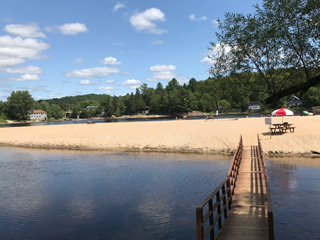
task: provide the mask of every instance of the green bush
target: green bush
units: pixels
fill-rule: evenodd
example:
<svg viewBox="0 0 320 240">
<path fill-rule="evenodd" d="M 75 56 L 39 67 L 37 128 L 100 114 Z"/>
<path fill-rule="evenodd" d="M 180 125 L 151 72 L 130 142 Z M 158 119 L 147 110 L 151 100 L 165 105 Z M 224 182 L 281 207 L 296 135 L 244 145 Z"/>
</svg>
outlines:
<svg viewBox="0 0 320 240">
<path fill-rule="evenodd" d="M 7 123 L 7 118 L 5 114 L 1 113 L 0 116 L 0 123 Z"/>
</svg>

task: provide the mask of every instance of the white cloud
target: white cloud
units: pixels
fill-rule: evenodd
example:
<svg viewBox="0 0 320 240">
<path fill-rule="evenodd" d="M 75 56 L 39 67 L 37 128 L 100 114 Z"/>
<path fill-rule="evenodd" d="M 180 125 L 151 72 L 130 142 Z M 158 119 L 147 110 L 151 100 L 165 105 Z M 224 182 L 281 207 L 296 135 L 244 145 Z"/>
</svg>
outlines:
<svg viewBox="0 0 320 240">
<path fill-rule="evenodd" d="M 172 65 L 153 65 L 155 66 L 151 66 L 149 70 L 152 72 L 152 77 L 147 79 L 147 81 L 169 81 L 176 77 L 176 74 L 173 72 L 171 71 L 176 70 L 176 66 Z"/>
<path fill-rule="evenodd" d="M 134 90 L 140 87 L 140 85 L 134 85 L 136 86 L 132 86 L 129 88 Z"/>
<path fill-rule="evenodd" d="M 166 20 L 165 18 L 165 14 L 159 9 L 155 8 L 150 8 L 143 12 L 137 13 L 130 17 L 130 22 L 133 27 L 138 31 L 146 31 L 152 34 L 162 34 L 167 32 L 166 30 L 158 28 L 158 27 L 154 22 L 158 21 L 162 22 Z"/>
<path fill-rule="evenodd" d="M 29 91 L 30 93 L 33 92 L 41 92 L 45 91 L 46 86 L 33 86 L 29 87 L 20 87 L 14 90 L 19 91 Z"/>
<path fill-rule="evenodd" d="M 189 17 L 190 20 L 193 21 L 199 21 L 197 22 L 202 21 L 204 21 L 208 19 L 206 18 L 208 17 L 204 16 L 197 18 L 195 14 L 191 14 Z"/>
<path fill-rule="evenodd" d="M 149 81 L 170 81 L 171 79 L 176 77 L 176 74 L 170 71 L 162 71 L 160 72 L 155 72 L 152 74 L 152 78 L 146 79 Z"/>
<path fill-rule="evenodd" d="M 5 58 L 0 58 L 0 67 L 5 67 L 12 66 L 26 62 L 25 61 L 25 60 L 21 58 L 17 58 L 3 57 Z"/>
<path fill-rule="evenodd" d="M 208 56 L 204 57 L 200 62 L 203 63 L 207 62 L 208 63 L 211 65 L 215 64 L 214 63 L 214 60 Z"/>
<path fill-rule="evenodd" d="M 191 21 L 195 21 L 196 19 L 195 14 L 191 14 L 189 17 L 189 18 Z"/>
<path fill-rule="evenodd" d="M 150 71 L 154 72 L 155 71 L 171 71 L 176 69 L 176 66 L 172 65 L 155 65 L 150 67 Z"/>
<path fill-rule="evenodd" d="M 114 89 L 116 88 L 111 87 L 100 87 L 96 90 L 105 91 L 106 93 L 110 93 L 116 90 Z"/>
<path fill-rule="evenodd" d="M 122 63 L 119 61 L 117 61 L 117 59 L 113 57 L 105 57 L 107 58 L 103 58 L 105 59 L 101 61 L 102 64 L 109 65 L 119 65 Z"/>
<path fill-rule="evenodd" d="M 215 57 L 221 56 L 222 54 L 226 54 L 230 53 L 231 49 L 230 45 L 225 44 L 221 45 L 220 43 L 209 49 L 208 56 L 204 57 L 200 62 L 202 63 L 206 62 L 212 65 L 215 63 Z"/>
<path fill-rule="evenodd" d="M 118 73 L 120 72 L 119 69 L 115 68 L 101 67 L 98 67 L 96 68 L 81 69 L 81 70 L 76 69 L 71 72 L 65 74 L 65 76 L 70 77 L 87 78 L 100 77 L 107 76 L 114 73 Z"/>
<path fill-rule="evenodd" d="M 133 79 L 129 79 L 121 84 L 124 86 L 129 85 L 139 85 L 142 83 L 140 82 L 142 81 Z"/>
<path fill-rule="evenodd" d="M 219 23 L 217 19 L 213 19 L 215 20 L 212 20 L 212 23 L 216 29 L 217 27 L 218 29 Z"/>
<path fill-rule="evenodd" d="M 18 77 L 15 77 L 9 79 L 12 81 L 36 81 L 40 80 L 39 76 L 35 74 L 26 74 L 22 75 Z"/>
<path fill-rule="evenodd" d="M 34 66 L 27 66 L 29 67 L 13 68 L 7 68 L 3 70 L 6 72 L 12 74 L 40 74 L 42 73 L 42 69 L 38 67 Z"/>
<path fill-rule="evenodd" d="M 25 89 L 28 90 L 30 92 L 45 91 L 46 87 L 47 86 L 32 86 Z"/>
<path fill-rule="evenodd" d="M 33 23 L 29 24 L 24 24 L 26 25 L 18 24 L 14 24 L 6 25 L 4 29 L 6 32 L 12 35 L 21 37 L 26 38 L 39 38 L 37 37 L 45 38 L 46 36 L 40 30 L 40 29 L 37 24 Z"/>
<path fill-rule="evenodd" d="M 187 83 L 189 82 L 189 78 L 185 77 L 187 76 L 180 75 L 175 77 L 177 81 L 178 81 L 180 85 L 184 85 L 182 84 Z"/>
<path fill-rule="evenodd" d="M 127 72 L 122 72 L 121 74 L 125 76 L 129 76 L 133 73 Z"/>
<path fill-rule="evenodd" d="M 162 40 L 153 40 L 151 43 L 151 45 L 160 45 L 164 43 L 164 41 Z"/>
<path fill-rule="evenodd" d="M 74 63 L 79 64 L 84 62 L 84 58 L 78 58 L 74 60 Z"/>
<path fill-rule="evenodd" d="M 117 12 L 119 9 L 124 8 L 125 8 L 125 5 L 123 3 L 119 2 L 117 2 L 113 9 L 114 12 Z"/>
<path fill-rule="evenodd" d="M 115 83 L 114 82 L 114 80 L 106 80 L 106 83 L 111 84 Z"/>
<path fill-rule="evenodd" d="M 81 80 L 79 84 L 82 85 L 95 85 L 100 83 L 97 81 L 83 80 Z"/>
<path fill-rule="evenodd" d="M 62 34 L 69 35 L 75 35 L 79 33 L 84 33 L 88 31 L 88 30 L 85 24 L 79 23 L 67 23 L 65 24 L 57 27 L 60 31 Z M 50 28 L 47 28 L 47 30 L 50 30 Z"/>
<path fill-rule="evenodd" d="M 14 58 L 18 59 L 18 58 L 22 59 L 26 58 L 31 59 L 39 59 L 43 57 L 39 54 L 43 51 L 46 50 L 51 46 L 49 45 L 32 38 L 26 38 L 24 39 L 20 37 L 17 37 L 13 38 L 9 36 L 4 36 L 0 37 L 0 59 L 7 58 Z"/>
</svg>

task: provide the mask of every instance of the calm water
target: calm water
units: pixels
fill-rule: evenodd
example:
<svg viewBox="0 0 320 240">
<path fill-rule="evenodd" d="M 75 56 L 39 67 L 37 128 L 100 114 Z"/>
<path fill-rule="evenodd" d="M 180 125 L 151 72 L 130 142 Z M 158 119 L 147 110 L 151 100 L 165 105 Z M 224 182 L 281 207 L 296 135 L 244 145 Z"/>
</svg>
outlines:
<svg viewBox="0 0 320 240">
<path fill-rule="evenodd" d="M 78 152 L 29 150 L 14 148 L 0 148 L 0 239 L 195 239 L 196 235 L 195 220 L 195 209 L 226 176 L 230 161 L 202 155 L 145 154 L 109 153 L 90 153 Z"/>
<path fill-rule="evenodd" d="M 0 148 L 0 239 L 191 239 L 195 239 L 195 208 L 225 178 L 230 160 L 204 155 L 146 154 L 108 153 L 32 150 L 13 148 Z M 274 214 L 276 239 L 320 239 L 320 168 L 320 159 L 280 159 L 268 159 L 268 169 L 270 177 Z"/>
<path fill-rule="evenodd" d="M 3 127 L 11 127 L 32 126 L 51 125 L 55 125 L 76 124 L 85 124 L 90 120 L 86 119 L 81 119 L 77 120 L 59 121 L 40 122 L 26 123 L 4 124 L 0 124 L 0 128 Z M 176 120 L 175 117 L 169 118 L 171 117 L 167 117 L 163 118 L 144 118 L 138 119 L 134 118 L 128 119 L 95 119 L 89 121 L 93 121 L 96 123 L 113 122 L 127 122 L 148 121 L 165 121 Z M 217 115 L 219 116 L 214 116 L 215 119 L 221 119 L 240 118 L 244 118 L 247 116 L 245 115 Z M 205 119 L 205 117 L 190 117 L 186 120 L 192 120 Z M 249 115 L 251 116 L 249 117 L 261 117 L 261 115 L 259 114 L 253 113 Z"/>
<path fill-rule="evenodd" d="M 320 158 L 308 159 L 284 159 L 279 158 L 277 159 L 270 159 L 268 162 L 268 171 L 270 179 L 271 190 L 274 212 L 274 223 L 276 239 L 320 239 L 320 166 Z"/>
</svg>

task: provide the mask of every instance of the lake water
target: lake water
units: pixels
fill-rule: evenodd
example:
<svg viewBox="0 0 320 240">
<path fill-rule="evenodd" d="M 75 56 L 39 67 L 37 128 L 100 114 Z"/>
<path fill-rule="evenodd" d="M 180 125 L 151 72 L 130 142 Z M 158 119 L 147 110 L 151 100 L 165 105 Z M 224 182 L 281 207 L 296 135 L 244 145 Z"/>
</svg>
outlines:
<svg viewBox="0 0 320 240">
<path fill-rule="evenodd" d="M 32 126 L 54 125 L 76 124 L 86 124 L 89 122 L 87 121 L 92 121 L 96 123 L 115 122 L 127 122 L 148 121 L 176 121 L 175 117 L 161 117 L 157 118 L 132 118 L 114 119 L 108 118 L 88 120 L 90 119 L 81 119 L 77 120 L 77 119 L 65 121 L 58 121 L 38 122 L 24 123 L 4 124 L 0 124 L 0 128 L 3 127 L 11 127 Z M 248 115 L 242 115 L 238 114 L 240 115 L 222 115 L 214 116 L 215 119 L 221 119 L 240 118 L 244 118 Z M 195 120 L 204 119 L 206 118 L 202 116 L 200 117 L 191 117 L 187 118 L 188 122 L 190 120 Z M 252 113 L 248 116 L 255 118 L 256 117 L 261 117 L 261 115 L 257 113 Z"/>
<path fill-rule="evenodd" d="M 213 190 L 225 177 L 231 160 L 206 155 L 178 154 L 140 154 L 118 153 L 96 153 L 61 151 L 48 151 L 13 148 L 0 148 L 0 239 L 196 239 L 195 209 Z"/>
<path fill-rule="evenodd" d="M 273 158 L 267 161 L 268 167 L 268 171 L 270 179 L 271 190 L 274 214 L 274 226 L 276 239 L 320 239 L 320 165 L 320 158 L 299 158 Z"/>
<path fill-rule="evenodd" d="M 218 185 L 225 178 L 230 161 L 223 158 L 207 155 L 179 154 L 144 154 L 56 151 L 10 148 L 0 147 L 0 239 L 183 239 L 196 239 L 195 209 Z M 272 158 L 268 162 L 274 213 L 274 225 L 276 239 L 320 239 L 320 207 L 320 159 L 298 159 Z"/>
</svg>

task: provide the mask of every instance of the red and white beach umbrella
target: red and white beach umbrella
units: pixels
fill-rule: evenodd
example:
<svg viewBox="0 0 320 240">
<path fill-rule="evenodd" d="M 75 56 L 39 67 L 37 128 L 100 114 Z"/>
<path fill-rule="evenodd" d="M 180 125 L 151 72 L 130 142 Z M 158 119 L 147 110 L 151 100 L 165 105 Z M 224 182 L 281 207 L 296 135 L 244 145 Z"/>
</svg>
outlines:
<svg viewBox="0 0 320 240">
<path fill-rule="evenodd" d="M 281 116 L 291 116 L 295 114 L 290 110 L 286 109 L 283 107 L 281 108 L 276 110 L 272 112 L 272 115 Z"/>
</svg>

